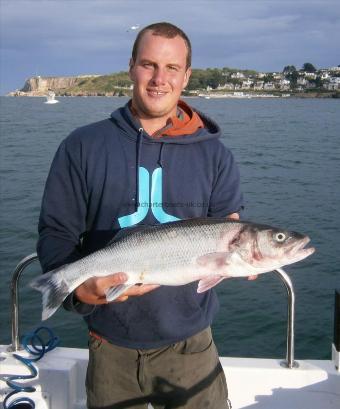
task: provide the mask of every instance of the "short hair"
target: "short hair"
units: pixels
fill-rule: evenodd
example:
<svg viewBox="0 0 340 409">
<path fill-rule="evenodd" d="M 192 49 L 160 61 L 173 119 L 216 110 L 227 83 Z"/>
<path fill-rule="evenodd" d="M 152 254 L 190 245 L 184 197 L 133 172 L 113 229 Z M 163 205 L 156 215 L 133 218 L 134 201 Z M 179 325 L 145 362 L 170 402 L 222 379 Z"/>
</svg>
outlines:
<svg viewBox="0 0 340 409">
<path fill-rule="evenodd" d="M 152 31 L 152 35 L 159 36 L 171 39 L 179 35 L 184 41 L 187 47 L 186 68 L 187 69 L 191 66 L 191 62 L 192 50 L 191 43 L 187 35 L 178 27 L 170 23 L 166 22 L 158 22 L 160 23 L 155 23 L 147 26 L 142 29 L 138 34 L 135 40 L 132 51 L 132 60 L 136 61 L 138 50 L 139 45 L 142 38 L 146 31 Z"/>
</svg>

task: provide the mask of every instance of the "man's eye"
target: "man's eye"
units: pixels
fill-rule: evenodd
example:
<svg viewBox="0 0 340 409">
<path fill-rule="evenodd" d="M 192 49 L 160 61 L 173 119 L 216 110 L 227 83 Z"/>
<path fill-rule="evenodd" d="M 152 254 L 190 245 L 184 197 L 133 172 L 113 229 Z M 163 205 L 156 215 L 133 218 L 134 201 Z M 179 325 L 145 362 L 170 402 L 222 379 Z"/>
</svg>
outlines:
<svg viewBox="0 0 340 409">
<path fill-rule="evenodd" d="M 143 67 L 148 68 L 152 68 L 153 66 L 153 64 L 151 63 L 145 63 L 144 62 Z"/>
<path fill-rule="evenodd" d="M 168 69 L 171 71 L 177 71 L 178 70 L 177 67 L 173 66 L 169 66 Z"/>
</svg>

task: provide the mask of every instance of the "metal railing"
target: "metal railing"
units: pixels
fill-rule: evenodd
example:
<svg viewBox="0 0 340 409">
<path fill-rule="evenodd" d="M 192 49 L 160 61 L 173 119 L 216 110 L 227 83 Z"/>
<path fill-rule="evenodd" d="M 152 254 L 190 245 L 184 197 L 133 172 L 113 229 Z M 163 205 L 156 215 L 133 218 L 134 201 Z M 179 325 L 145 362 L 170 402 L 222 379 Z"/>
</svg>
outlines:
<svg viewBox="0 0 340 409">
<path fill-rule="evenodd" d="M 19 279 L 24 269 L 33 262 L 39 258 L 35 252 L 21 260 L 15 269 L 12 275 L 11 286 L 11 322 L 12 326 L 11 330 L 12 338 L 12 343 L 8 350 L 11 351 L 17 351 L 21 349 L 20 345 L 19 336 L 19 312 L 18 285 Z"/>
<path fill-rule="evenodd" d="M 286 360 L 281 363 L 281 365 L 290 369 L 298 366 L 297 362 L 294 361 L 294 328 L 295 306 L 295 296 L 292 283 L 287 273 L 282 269 L 280 268 L 274 271 L 284 284 L 287 291 L 287 339 Z M 12 351 L 17 351 L 20 349 L 19 332 L 19 308 L 18 285 L 19 279 L 24 269 L 33 262 L 38 259 L 37 254 L 34 253 L 22 259 L 16 267 L 12 275 L 11 286 L 11 294 L 12 338 L 12 343 L 8 350 Z"/>
<path fill-rule="evenodd" d="M 295 313 L 295 295 L 293 285 L 290 278 L 286 272 L 281 268 L 274 271 L 283 282 L 287 292 L 287 330 L 286 360 L 281 362 L 281 365 L 290 369 L 298 367 L 298 363 L 294 359 L 294 335 Z"/>
</svg>

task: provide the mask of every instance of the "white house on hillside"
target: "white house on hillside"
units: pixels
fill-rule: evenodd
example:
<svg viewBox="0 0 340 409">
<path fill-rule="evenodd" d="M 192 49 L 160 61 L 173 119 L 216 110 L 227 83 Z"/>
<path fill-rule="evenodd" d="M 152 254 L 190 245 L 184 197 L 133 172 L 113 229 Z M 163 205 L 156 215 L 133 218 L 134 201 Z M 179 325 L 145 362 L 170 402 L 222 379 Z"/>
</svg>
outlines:
<svg viewBox="0 0 340 409">
<path fill-rule="evenodd" d="M 305 78 L 310 79 L 316 79 L 317 75 L 316 73 L 312 72 L 308 72 L 304 71 L 303 73 L 302 71 L 302 74 Z"/>
<path fill-rule="evenodd" d="M 283 74 L 281 73 L 275 73 L 274 71 L 273 76 L 273 78 L 276 80 L 281 80 L 283 78 Z"/>
<path fill-rule="evenodd" d="M 254 90 L 262 90 L 264 86 L 264 81 L 258 81 L 254 83 Z"/>
<path fill-rule="evenodd" d="M 243 73 L 237 72 L 236 73 L 232 73 L 231 76 L 232 79 L 241 79 L 245 78 L 245 75 Z"/>
<path fill-rule="evenodd" d="M 281 79 L 279 83 L 279 86 L 281 90 L 289 90 L 290 88 L 290 81 L 286 79 Z"/>
<path fill-rule="evenodd" d="M 301 86 L 306 86 L 308 83 L 307 79 L 306 79 L 302 77 L 297 79 L 297 84 Z"/>
<path fill-rule="evenodd" d="M 275 86 L 273 82 L 268 82 L 264 84 L 264 89 L 267 90 L 274 90 L 275 88 Z"/>
<path fill-rule="evenodd" d="M 247 80 L 242 82 L 242 89 L 248 89 L 253 85 L 253 81 L 248 79 Z"/>
</svg>

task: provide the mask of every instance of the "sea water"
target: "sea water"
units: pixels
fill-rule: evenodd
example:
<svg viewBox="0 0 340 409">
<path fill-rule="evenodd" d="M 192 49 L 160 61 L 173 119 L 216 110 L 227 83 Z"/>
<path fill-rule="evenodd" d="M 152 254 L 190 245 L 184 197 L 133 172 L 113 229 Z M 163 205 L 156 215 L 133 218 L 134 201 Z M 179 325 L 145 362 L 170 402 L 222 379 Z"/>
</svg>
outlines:
<svg viewBox="0 0 340 409">
<path fill-rule="evenodd" d="M 222 128 L 222 140 L 233 152 L 240 168 L 245 204 L 243 219 L 292 229 L 309 235 L 317 251 L 314 255 L 286 269 L 292 280 L 296 293 L 295 354 L 297 359 L 309 358 L 320 359 L 329 358 L 332 338 L 334 290 L 340 287 L 340 233 L 340 101 L 333 99 L 300 99 L 290 98 L 256 99 L 209 99 L 189 98 L 187 102 L 215 119 Z M 43 98 L 1 98 L 0 161 L 1 179 L 0 228 L 0 276 L 1 282 L 0 343 L 10 343 L 10 276 L 18 261 L 35 251 L 38 218 L 44 185 L 53 156 L 60 143 L 74 128 L 108 117 L 113 110 L 127 102 L 126 98 L 59 98 L 60 104 L 46 105 Z M 283 285 L 274 272 L 260 276 L 257 280 L 233 279 L 226 280 L 217 287 L 220 301 L 220 309 L 213 326 L 215 339 L 220 355 L 283 358 L 285 354 L 286 336 L 287 296 Z M 41 295 L 26 286 L 29 280 L 40 273 L 39 263 L 35 263 L 29 267 L 20 281 L 20 330 L 22 334 L 40 325 L 41 309 Z M 46 322 L 62 339 L 62 346 L 75 347 L 87 347 L 87 330 L 81 318 L 60 308 L 56 314 Z"/>
</svg>

